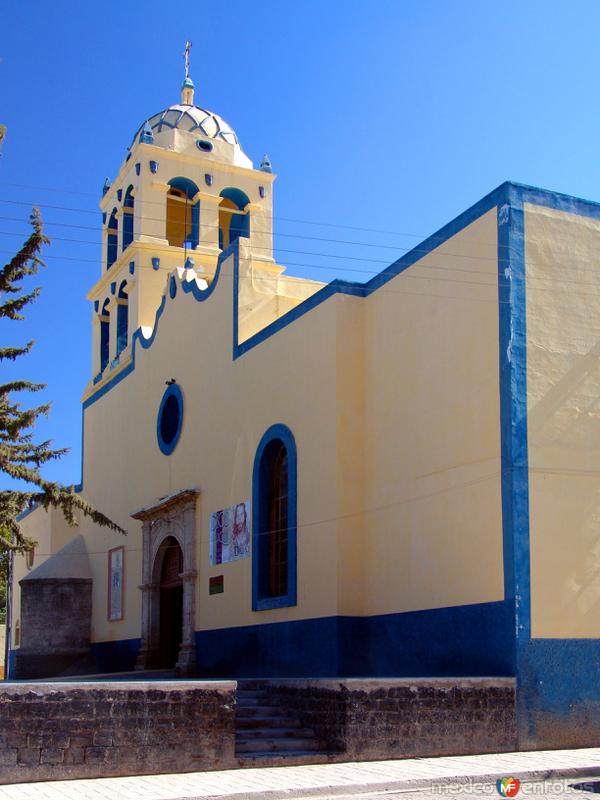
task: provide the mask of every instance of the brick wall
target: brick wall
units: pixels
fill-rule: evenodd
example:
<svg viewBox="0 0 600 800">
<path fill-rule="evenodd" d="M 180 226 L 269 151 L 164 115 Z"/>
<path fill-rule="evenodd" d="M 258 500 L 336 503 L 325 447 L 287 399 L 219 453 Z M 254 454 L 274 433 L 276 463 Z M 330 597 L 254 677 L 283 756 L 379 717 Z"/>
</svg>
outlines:
<svg viewBox="0 0 600 800">
<path fill-rule="evenodd" d="M 104 683 L 7 684 L 0 688 L 0 783 L 106 776 L 116 776 L 229 768 L 234 764 L 235 721 L 234 716 L 236 682 L 163 681 L 159 683 L 136 682 Z"/>
<path fill-rule="evenodd" d="M 420 678 L 416 679 L 361 679 L 272 681 L 273 691 L 278 694 L 282 704 L 294 710 L 304 724 L 314 729 L 323 746 L 338 753 L 340 760 L 367 759 L 384 759 L 513 751 L 517 749 L 515 717 L 515 683 L 513 679 L 458 678 L 452 679 Z"/>
</svg>

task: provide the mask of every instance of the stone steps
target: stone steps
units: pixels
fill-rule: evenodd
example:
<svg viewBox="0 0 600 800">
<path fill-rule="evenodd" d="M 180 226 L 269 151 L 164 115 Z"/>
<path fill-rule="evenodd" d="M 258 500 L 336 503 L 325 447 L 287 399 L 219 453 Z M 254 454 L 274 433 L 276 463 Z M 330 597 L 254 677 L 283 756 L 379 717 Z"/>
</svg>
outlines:
<svg viewBox="0 0 600 800">
<path fill-rule="evenodd" d="M 277 715 L 267 716 L 254 715 L 254 716 L 236 716 L 236 728 L 240 730 L 255 729 L 300 729 L 302 724 L 300 720 L 295 719 L 291 717 Z"/>
<path fill-rule="evenodd" d="M 254 754 L 289 753 L 293 754 L 302 753 L 315 752 L 320 750 L 319 743 L 312 735 L 306 738 L 299 738 L 288 736 L 282 736 L 275 738 L 265 736 L 257 737 L 236 737 L 236 754 Z"/>
<path fill-rule="evenodd" d="M 236 712 L 236 755 L 240 760 L 240 765 L 249 765 L 257 762 L 261 764 L 304 763 L 327 757 L 322 751 L 321 745 L 312 729 L 304 726 L 291 709 L 284 708 L 276 691 L 270 688 L 267 682 L 245 682 L 238 686 Z"/>
</svg>

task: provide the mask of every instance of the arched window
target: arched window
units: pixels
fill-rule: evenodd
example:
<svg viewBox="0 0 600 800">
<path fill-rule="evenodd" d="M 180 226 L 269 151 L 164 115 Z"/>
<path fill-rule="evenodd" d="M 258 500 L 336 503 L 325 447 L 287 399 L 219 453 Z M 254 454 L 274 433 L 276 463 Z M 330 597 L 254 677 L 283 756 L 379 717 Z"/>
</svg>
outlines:
<svg viewBox="0 0 600 800">
<path fill-rule="evenodd" d="M 199 200 L 193 201 L 199 191 L 197 185 L 188 179 L 179 177 L 169 181 L 169 189 L 167 195 L 166 222 L 166 238 L 171 246 L 183 247 L 187 244 L 191 249 L 195 249 L 199 242 L 199 213 L 200 205 Z"/>
<path fill-rule="evenodd" d="M 219 205 L 219 249 L 224 250 L 239 237 L 249 237 L 249 212 L 247 208 L 250 201 L 247 195 L 239 189 L 233 188 L 226 188 L 220 193 L 221 201 Z"/>
<path fill-rule="evenodd" d="M 122 281 L 116 300 L 117 304 L 117 329 L 116 354 L 117 356 L 127 347 L 128 333 L 128 304 L 127 281 Z"/>
<path fill-rule="evenodd" d="M 109 269 L 116 260 L 118 255 L 118 230 L 117 209 L 114 208 L 109 219 L 107 229 L 107 269 Z"/>
<path fill-rule="evenodd" d="M 133 186 L 129 186 L 126 192 L 123 204 L 123 221 L 122 244 L 122 250 L 125 250 L 133 240 L 134 212 L 134 207 Z"/>
<path fill-rule="evenodd" d="M 262 610 L 296 604 L 296 517 L 297 501 L 296 497 L 297 467 L 295 440 L 291 432 L 285 425 L 274 425 L 262 437 L 255 457 L 253 479 L 253 610 Z"/>
<path fill-rule="evenodd" d="M 104 370 L 108 364 L 109 360 L 110 336 L 110 320 L 109 299 L 107 298 L 104 302 L 101 312 L 99 316 L 100 322 L 100 373 Z"/>
</svg>

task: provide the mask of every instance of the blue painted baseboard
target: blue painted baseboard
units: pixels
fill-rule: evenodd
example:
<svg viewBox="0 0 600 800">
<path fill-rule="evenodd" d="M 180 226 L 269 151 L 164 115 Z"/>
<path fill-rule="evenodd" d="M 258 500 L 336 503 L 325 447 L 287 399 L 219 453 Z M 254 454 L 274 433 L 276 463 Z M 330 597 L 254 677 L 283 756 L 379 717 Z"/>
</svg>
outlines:
<svg viewBox="0 0 600 800">
<path fill-rule="evenodd" d="M 109 642 L 93 643 L 91 646 L 92 657 L 96 663 L 98 672 L 126 672 L 134 670 L 140 646 L 140 638 Z"/>
<path fill-rule="evenodd" d="M 534 639 L 519 641 L 517 645 L 517 716 L 520 747 L 575 747 L 596 746 L 600 736 L 600 639 Z"/>
<path fill-rule="evenodd" d="M 6 666 L 6 678 L 10 680 L 14 679 L 15 669 L 15 650 L 10 650 L 8 654 L 8 663 Z"/>
<path fill-rule="evenodd" d="M 209 631 L 196 632 L 197 656 L 200 676 L 244 677 L 421 676 L 514 676 L 514 605 L 510 602 L 491 603 L 369 617 L 330 617 L 293 622 L 265 624 Z"/>
<path fill-rule="evenodd" d="M 196 640 L 199 677 L 338 677 L 367 676 L 371 677 L 432 676 L 511 676 L 515 674 L 514 645 L 514 607 L 512 602 L 497 602 L 369 617 L 330 617 L 290 622 L 270 623 L 208 631 L 196 631 Z M 126 672 L 134 669 L 141 641 L 136 639 L 91 644 L 96 672 Z"/>
</svg>

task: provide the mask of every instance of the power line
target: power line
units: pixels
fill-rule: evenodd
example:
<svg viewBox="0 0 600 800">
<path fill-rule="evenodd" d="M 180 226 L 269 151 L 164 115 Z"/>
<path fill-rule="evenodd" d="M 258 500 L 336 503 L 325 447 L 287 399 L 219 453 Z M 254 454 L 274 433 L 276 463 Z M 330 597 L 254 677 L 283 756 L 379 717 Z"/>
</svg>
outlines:
<svg viewBox="0 0 600 800">
<path fill-rule="evenodd" d="M 275 237 L 284 237 L 369 248 L 391 249 L 395 252 L 431 254 L 431 249 L 420 249 L 416 247 L 398 247 L 391 245 L 374 244 L 367 242 L 359 242 L 293 234 L 289 234 L 271 231 L 262 231 L 257 229 L 252 233 L 271 235 Z M 495 257 L 465 253 L 454 253 L 450 251 L 445 251 L 444 256 L 481 261 L 496 261 Z M 366 259 L 362 257 L 347 256 L 330 253 L 303 253 L 341 259 L 368 260 L 377 263 L 390 263 L 389 259 Z M 104 245 L 102 241 L 79 240 L 53 236 L 52 240 L 76 243 L 90 244 L 100 247 Z M 59 223 L 48 222 L 44 224 L 77 229 L 99 231 L 98 227 L 93 226 L 73 225 L 66 223 Z M 304 252 L 295 250 L 285 250 L 276 245 L 272 247 L 261 247 L 253 244 L 253 250 L 265 250 L 270 252 L 274 249 L 280 252 Z M 136 215 L 137 219 L 147 221 L 166 222 L 166 217 L 153 218 L 140 215 Z M 199 222 L 197 226 L 214 230 L 219 228 L 219 224 Z M 28 224 L 28 220 L 18 218 L 2 216 L 0 219 Z M 0 203 L 10 203 L 14 202 L 0 199 Z M 11 232 L 6 235 L 27 235 Z M 509 248 L 509 244 L 500 246 Z M 478 240 L 470 240 L 473 244 Z"/>
<path fill-rule="evenodd" d="M 389 274 L 390 278 L 403 276 L 407 279 L 416 280 L 436 281 L 458 285 L 479 286 L 497 289 L 498 283 L 494 275 L 491 282 L 459 280 L 439 275 L 417 275 L 408 271 L 401 273 L 393 271 L 388 273 L 384 272 L 374 272 L 373 277 L 385 276 Z M 509 303 L 506 301 L 493 299 L 472 297 L 470 298 L 436 294 L 410 292 L 405 289 L 395 290 L 382 285 L 377 291 L 392 294 L 411 294 L 415 296 L 426 296 L 451 299 L 474 300 L 489 302 Z M 345 271 L 340 268 L 331 267 L 320 265 L 312 265 L 292 262 L 289 266 L 299 266 L 312 269 L 331 271 Z M 287 276 L 284 279 L 285 284 L 298 284 L 305 287 L 310 280 L 297 277 Z M 98 263 L 93 259 L 82 259 L 73 257 L 45 256 L 57 260 L 66 260 L 77 262 Z M 151 264 L 135 263 L 135 269 L 155 269 Z M 254 281 L 253 275 L 239 275 L 238 280 Z M 350 284 L 359 289 L 364 288 L 367 284 L 362 282 Z M 427 265 L 427 269 L 436 269 L 447 271 L 444 267 L 438 267 L 434 265 Z M 323 283 L 313 294 L 329 284 Z M 299 300 L 299 304 L 313 296 L 309 295 L 305 298 Z M 355 269 L 353 271 L 361 273 L 368 271 Z M 12 251 L 0 251 L 9 254 Z M 178 268 L 172 267 L 169 272 Z M 233 276 L 228 275 L 224 277 L 232 278 Z"/>
<path fill-rule="evenodd" d="M 448 240 L 446 236 L 440 236 L 374 229 L 340 224 L 291 219 L 270 214 L 268 219 L 307 225 L 375 233 L 379 235 L 389 235 L 416 238 L 422 241 L 427 240 L 438 240 L 442 243 Z M 0 199 L 0 203 L 14 205 L 26 206 L 30 208 L 36 206 L 48 209 L 97 215 L 102 212 L 98 210 L 51 205 L 44 203 L 29 201 L 18 201 L 10 199 Z M 140 218 L 150 221 L 164 222 L 164 217 L 154 218 L 144 215 L 135 215 Z M 143 201 L 143 205 L 159 205 L 164 208 L 165 201 L 148 201 Z M 298 238 L 313 238 L 323 241 L 329 241 L 324 237 L 306 237 L 298 235 Z M 363 243 L 367 246 L 383 246 L 376 243 Z M 487 243 L 483 240 L 471 239 L 470 242 Z M 385 245 L 386 248 L 394 249 L 395 245 Z M 274 233 L 274 235 L 280 235 L 293 236 L 290 234 Z M 410 250 L 414 247 L 401 248 L 396 249 Z"/>
<path fill-rule="evenodd" d="M 270 214 L 271 219 L 290 223 L 359 231 L 385 235 L 402 236 L 421 239 L 431 238 L 427 234 L 394 231 L 320 221 L 314 221 L 283 217 L 278 215 Z M 40 191 L 48 191 L 62 194 L 94 197 L 97 201 L 100 197 L 99 193 L 81 192 L 59 188 L 42 187 L 31 185 L 12 183 L 0 181 L 0 186 L 3 185 Z M 11 202 L 23 205 L 44 205 L 49 208 L 71 211 L 81 211 L 85 213 L 98 214 L 98 210 L 75 208 L 67 208 L 42 204 L 38 202 L 31 203 L 3 200 L 2 202 Z M 163 205 L 164 201 L 145 200 L 143 204 L 158 205 Z"/>
<path fill-rule="evenodd" d="M 501 472 L 497 471 L 466 481 L 433 491 L 395 501 L 370 508 L 363 509 L 359 511 L 319 519 L 297 524 L 296 529 L 301 530 L 311 529 L 332 523 L 376 514 L 380 512 L 392 509 L 404 504 L 423 501 L 439 495 L 466 488 L 501 477 Z M 289 532 L 290 528 L 281 528 L 262 532 L 252 533 L 252 537 L 268 536 L 273 533 Z M 197 545 L 210 544 L 210 539 L 199 537 L 196 541 Z M 101 551 L 87 551 L 89 555 L 107 555 L 108 549 Z M 141 552 L 144 548 L 126 548 L 126 552 Z M 388 531 L 389 535 L 398 535 L 394 532 Z M 45 554 L 39 553 L 39 555 L 57 555 L 55 554 Z M 315 534 L 321 535 L 317 530 Z M 455 468 L 450 467 L 447 471 Z"/>
<path fill-rule="evenodd" d="M 381 244 L 329 238 L 260 230 L 252 228 L 252 234 L 272 234 L 273 236 L 347 245 L 370 248 L 409 252 L 420 252 L 417 248 Z M 44 226 L 52 226 L 84 230 L 99 231 L 98 226 L 89 226 L 49 221 L 44 220 Z M 479 260 L 494 260 L 489 257 L 445 252 L 445 255 L 453 255 L 466 258 L 475 258 Z M 1 220 L 17 222 L 27 224 L 28 220 L 18 217 L 0 216 Z M 136 219 L 147 221 L 166 222 L 165 218 L 153 218 L 141 215 L 135 215 Z M 215 230 L 219 228 L 219 224 L 199 222 L 198 226 Z M 101 246 L 102 242 L 92 242 Z M 1 199 L 0 202 L 8 202 Z"/>
</svg>

